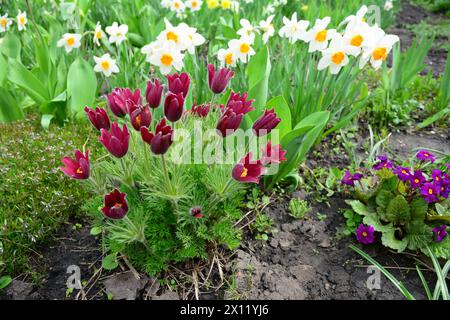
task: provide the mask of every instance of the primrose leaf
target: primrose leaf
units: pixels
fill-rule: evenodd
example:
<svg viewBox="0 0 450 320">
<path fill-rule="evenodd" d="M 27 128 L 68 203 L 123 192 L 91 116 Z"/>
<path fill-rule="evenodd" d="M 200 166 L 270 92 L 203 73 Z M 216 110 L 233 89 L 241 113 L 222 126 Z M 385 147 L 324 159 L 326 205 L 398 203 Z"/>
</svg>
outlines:
<svg viewBox="0 0 450 320">
<path fill-rule="evenodd" d="M 422 197 L 418 196 L 413 199 L 410 204 L 411 210 L 411 219 L 413 220 L 417 220 L 424 221 L 428 210 L 428 205 L 427 203 Z"/>
<path fill-rule="evenodd" d="M 382 233 L 382 243 L 383 245 L 398 251 L 399 252 L 403 252 L 406 248 L 408 244 L 408 240 L 405 238 L 401 240 L 398 240 L 395 236 L 395 228 L 391 228 Z"/>
<path fill-rule="evenodd" d="M 397 224 L 403 224 L 411 220 L 411 212 L 410 207 L 408 203 L 402 195 L 398 195 L 390 201 L 386 212 L 386 216 L 388 220 L 393 222 Z"/>
<path fill-rule="evenodd" d="M 117 257 L 116 253 L 112 253 L 114 254 L 110 254 L 104 257 L 102 261 L 102 267 L 107 270 L 113 270 L 118 267 L 118 264 Z"/>
<path fill-rule="evenodd" d="M 433 235 L 431 228 L 421 221 L 413 221 L 407 225 L 405 229 L 407 233 L 405 238 L 408 240 L 408 249 L 413 250 L 417 250 L 425 247 L 432 241 Z"/>
<path fill-rule="evenodd" d="M 390 191 L 384 190 L 380 190 L 376 197 L 376 201 L 377 205 L 385 209 L 386 208 L 387 208 L 390 202 L 394 197 L 394 196 Z"/>
<path fill-rule="evenodd" d="M 373 214 L 374 213 L 370 212 L 366 205 L 361 202 L 358 200 L 346 200 L 346 203 L 350 205 L 355 212 L 361 215 L 365 216 Z"/>
</svg>

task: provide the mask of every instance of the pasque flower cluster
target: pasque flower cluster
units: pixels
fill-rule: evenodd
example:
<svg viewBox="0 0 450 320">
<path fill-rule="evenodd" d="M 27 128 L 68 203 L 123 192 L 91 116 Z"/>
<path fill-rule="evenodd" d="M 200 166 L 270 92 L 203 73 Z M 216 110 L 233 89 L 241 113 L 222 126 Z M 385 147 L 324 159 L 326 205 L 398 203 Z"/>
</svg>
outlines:
<svg viewBox="0 0 450 320">
<path fill-rule="evenodd" d="M 191 82 L 190 76 L 186 73 L 167 75 L 167 86 L 159 79 L 148 81 L 143 98 L 140 89 L 132 90 L 128 88 L 116 88 L 105 97 L 110 113 L 104 108 L 85 108 L 85 112 L 88 119 L 99 133 L 99 140 L 109 154 L 120 161 L 125 166 L 122 158 L 128 154 L 132 132 L 129 131 L 129 124 L 138 132 L 142 141 L 142 148 L 149 148 L 154 155 L 162 157 L 161 161 L 165 170 L 164 157 L 173 143 L 174 128 L 173 123 L 181 121 L 188 115 L 203 118 L 213 111 L 219 113 L 219 119 L 216 128 L 219 136 L 224 137 L 231 135 L 240 127 L 244 116 L 255 109 L 252 106 L 254 100 L 248 99 L 248 93 L 241 94 L 232 92 L 226 104 L 218 106 L 213 103 L 196 105 L 188 112 L 185 108 L 186 97 L 189 93 Z M 273 146 L 270 141 L 261 151 L 261 157 L 257 160 L 252 159 L 253 155 L 249 153 L 236 164 L 231 173 L 230 178 L 245 183 L 258 183 L 265 170 L 265 166 L 285 161 L 286 151 L 282 150 L 280 145 Z M 74 159 L 66 157 L 62 159 L 64 166 L 60 168 L 64 173 L 72 178 L 81 180 L 90 179 L 89 151 L 83 153 L 77 149 Z M 125 217 L 129 209 L 125 194 L 115 189 L 110 193 L 104 196 L 104 205 L 101 210 L 105 216 L 111 219 L 121 219 Z M 234 74 L 231 70 L 224 68 L 216 70 L 213 65 L 208 65 L 208 84 L 213 96 L 224 93 Z M 256 138 L 269 134 L 278 124 L 281 120 L 273 110 L 265 110 L 259 119 L 255 121 L 252 128 Z M 162 105 L 163 116 L 160 120 L 154 119 L 153 112 Z M 191 215 L 197 218 L 202 218 L 201 212 L 196 212 Z"/>
</svg>

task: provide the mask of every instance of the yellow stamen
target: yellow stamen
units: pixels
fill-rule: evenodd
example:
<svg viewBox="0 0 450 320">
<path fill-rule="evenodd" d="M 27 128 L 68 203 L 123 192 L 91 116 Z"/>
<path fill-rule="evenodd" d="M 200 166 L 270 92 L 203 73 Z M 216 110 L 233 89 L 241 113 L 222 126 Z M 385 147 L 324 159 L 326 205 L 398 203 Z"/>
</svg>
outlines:
<svg viewBox="0 0 450 320">
<path fill-rule="evenodd" d="M 430 188 L 428 191 L 428 194 L 431 195 L 433 194 L 433 189 Z"/>
<path fill-rule="evenodd" d="M 326 40 L 327 36 L 327 30 L 323 30 L 319 32 L 316 35 L 315 40 L 318 42 L 324 42 Z"/>
<path fill-rule="evenodd" d="M 227 53 L 225 56 L 225 62 L 227 65 L 231 65 L 233 61 L 233 54 L 231 53 Z"/>
<path fill-rule="evenodd" d="M 79 167 L 76 171 L 77 174 L 83 174 L 83 170 L 80 168 Z"/>
<path fill-rule="evenodd" d="M 114 204 L 115 209 L 116 208 L 118 208 L 122 207 L 122 204 L 121 203 L 118 203 Z"/>
<path fill-rule="evenodd" d="M 244 167 L 242 172 L 241 175 L 242 179 L 243 178 L 247 177 L 248 173 L 248 169 Z"/>
<path fill-rule="evenodd" d="M 136 118 L 136 122 L 138 125 L 139 127 L 141 124 L 142 120 L 142 116 L 140 113 Z"/>
<path fill-rule="evenodd" d="M 334 54 L 333 54 L 331 58 L 331 59 L 333 63 L 338 65 L 342 63 L 342 62 L 345 58 L 345 56 L 343 52 L 338 52 Z"/>
<path fill-rule="evenodd" d="M 362 235 L 365 237 L 367 237 L 368 233 L 367 235 L 367 232 L 363 232 Z"/>
<path fill-rule="evenodd" d="M 103 61 L 102 63 L 101 61 L 101 66 L 103 70 L 108 70 L 110 67 L 110 63 L 107 61 Z"/>
<path fill-rule="evenodd" d="M 6 18 L 2 18 L 0 21 L 1 26 L 4 27 L 6 26 L 7 22 Z"/>
<path fill-rule="evenodd" d="M 247 54 L 250 50 L 250 46 L 246 43 L 242 43 L 244 44 L 241 44 L 240 48 L 240 52 L 244 54 Z"/>
<path fill-rule="evenodd" d="M 22 25 L 26 24 L 25 23 L 25 17 L 23 16 L 22 15 L 19 19 L 19 23 Z"/>
<path fill-rule="evenodd" d="M 66 42 L 67 42 L 67 45 L 72 46 L 74 45 L 75 41 L 76 40 L 72 37 L 68 38 Z"/>
<path fill-rule="evenodd" d="M 383 47 L 381 48 L 376 48 L 373 53 L 373 56 L 374 60 L 386 60 L 387 56 L 387 49 Z"/>
<path fill-rule="evenodd" d="M 352 46 L 360 47 L 364 39 L 361 35 L 357 35 L 353 37 L 352 36 L 351 42 L 350 42 Z"/>
<path fill-rule="evenodd" d="M 172 31 L 168 31 L 170 32 L 167 32 L 166 37 L 167 40 L 171 40 L 175 42 L 176 43 L 178 43 L 178 35 Z"/>
<path fill-rule="evenodd" d="M 173 57 L 171 55 L 167 54 L 163 54 L 160 60 L 163 65 L 165 66 L 169 66 L 171 65 L 173 61 Z"/>
<path fill-rule="evenodd" d="M 96 34 L 96 38 L 99 39 L 103 38 L 102 37 L 102 32 L 100 31 L 99 30 Z"/>
<path fill-rule="evenodd" d="M 419 179 L 415 179 L 414 182 L 417 184 L 420 182 Z"/>
</svg>

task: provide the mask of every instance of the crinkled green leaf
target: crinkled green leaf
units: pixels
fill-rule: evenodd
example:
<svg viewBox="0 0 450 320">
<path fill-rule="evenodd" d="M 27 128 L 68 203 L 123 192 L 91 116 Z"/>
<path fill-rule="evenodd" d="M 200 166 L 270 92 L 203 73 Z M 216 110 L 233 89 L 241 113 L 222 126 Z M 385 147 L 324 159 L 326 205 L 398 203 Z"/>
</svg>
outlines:
<svg viewBox="0 0 450 320">
<path fill-rule="evenodd" d="M 408 240 L 405 238 L 401 240 L 396 239 L 395 234 L 395 230 L 396 229 L 392 228 L 382 233 L 382 243 L 383 245 L 398 251 L 399 252 L 403 252 L 406 248 L 408 244 Z"/>
<path fill-rule="evenodd" d="M 386 216 L 388 220 L 397 224 L 404 224 L 411 220 L 411 216 L 410 207 L 408 203 L 402 195 L 398 195 L 390 201 L 386 211 Z"/>
</svg>

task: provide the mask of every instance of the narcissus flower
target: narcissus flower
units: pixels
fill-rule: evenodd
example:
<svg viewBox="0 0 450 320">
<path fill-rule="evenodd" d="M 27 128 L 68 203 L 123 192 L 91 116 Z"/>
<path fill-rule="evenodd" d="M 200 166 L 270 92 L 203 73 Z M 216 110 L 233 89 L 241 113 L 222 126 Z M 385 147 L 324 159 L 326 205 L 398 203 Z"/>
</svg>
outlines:
<svg viewBox="0 0 450 320">
<path fill-rule="evenodd" d="M 173 139 L 173 130 L 170 126 L 166 124 L 165 118 L 163 118 L 157 125 L 155 130 L 155 134 L 151 133 L 148 128 L 142 126 L 140 130 L 141 132 L 141 136 L 144 142 L 150 145 L 151 149 L 154 154 L 159 155 L 165 154 L 173 142 L 172 137 Z"/>
<path fill-rule="evenodd" d="M 63 36 L 57 43 L 57 47 L 64 47 L 66 52 L 69 53 L 74 49 L 79 48 L 81 44 L 81 40 L 82 36 L 79 34 L 67 33 L 63 35 Z"/>
<path fill-rule="evenodd" d="M 439 243 L 440 241 L 441 243 L 448 234 L 447 231 L 446 232 L 447 227 L 444 223 L 443 225 L 436 227 L 433 230 L 434 235 L 435 233 L 435 242 Z"/>
<path fill-rule="evenodd" d="M 229 67 L 235 67 L 236 65 L 237 59 L 238 61 L 237 56 L 235 53 L 232 49 L 228 48 L 229 49 L 220 49 L 217 54 L 217 58 L 222 66 Z"/>
<path fill-rule="evenodd" d="M 269 134 L 281 121 L 281 118 L 278 117 L 273 108 L 270 110 L 265 110 L 263 114 L 259 119 L 255 121 L 252 128 L 255 135 L 259 137 Z"/>
<path fill-rule="evenodd" d="M 136 89 L 133 93 L 130 89 L 126 88 L 116 88 L 110 93 L 112 94 L 107 95 L 107 101 L 110 108 L 113 113 L 118 117 L 124 117 L 129 111 L 129 106 L 133 107 L 141 105 L 141 101 L 140 90 Z"/>
<path fill-rule="evenodd" d="M 436 159 L 434 155 L 428 151 L 426 150 L 420 150 L 417 154 L 416 156 L 417 158 L 418 159 L 425 162 L 430 161 L 428 162 L 434 163 L 435 159 Z"/>
<path fill-rule="evenodd" d="M 210 64 L 209 63 L 207 67 L 208 69 L 208 83 L 210 88 L 213 93 L 218 94 L 224 92 L 231 78 L 233 77 L 234 73 L 229 69 L 225 68 L 221 68 L 221 69 L 216 71 L 214 65 Z"/>
<path fill-rule="evenodd" d="M 94 44 L 97 44 L 95 45 L 100 46 L 100 42 L 104 35 L 104 31 L 103 33 L 102 28 L 99 22 L 97 22 L 94 32 L 93 39 Z"/>
<path fill-rule="evenodd" d="M 149 57 L 149 62 L 154 65 L 159 67 L 162 74 L 165 75 L 169 74 L 173 68 L 179 72 L 183 67 L 183 62 L 184 54 L 179 51 L 174 43 L 170 41 L 166 42 Z"/>
<path fill-rule="evenodd" d="M 238 59 L 242 61 L 243 63 L 247 63 L 249 60 L 249 58 L 256 54 L 255 50 L 252 47 L 252 46 L 254 42 L 255 36 L 256 35 L 252 34 L 250 35 L 241 37 L 240 39 L 235 39 L 231 40 L 228 44 L 229 48 L 233 51 L 237 58 Z"/>
<path fill-rule="evenodd" d="M 427 182 L 420 189 L 421 194 L 425 201 L 429 203 L 438 202 L 439 200 L 440 186 L 432 183 Z"/>
<path fill-rule="evenodd" d="M 192 11 L 199 11 L 201 9 L 203 2 L 204 1 L 198 0 L 189 0 L 186 2 L 186 6 Z"/>
<path fill-rule="evenodd" d="M 99 138 L 99 140 L 110 153 L 117 158 L 121 158 L 126 155 L 128 151 L 130 135 L 126 124 L 124 124 L 122 130 L 119 127 L 118 123 L 113 123 L 111 127 L 110 131 L 104 130 L 106 129 L 101 129 L 101 135 Z"/>
<path fill-rule="evenodd" d="M 426 179 L 421 170 L 416 170 L 415 169 L 414 174 L 411 175 L 409 179 L 411 187 L 412 189 L 420 188 L 426 180 Z"/>
<path fill-rule="evenodd" d="M 13 22 L 12 20 L 8 18 L 8 14 L 6 14 L 0 17 L 0 32 L 4 32 L 7 31 L 12 24 Z"/>
<path fill-rule="evenodd" d="M 200 207 L 195 207 L 191 208 L 190 212 L 193 217 L 199 219 L 203 217 L 202 211 Z"/>
<path fill-rule="evenodd" d="M 108 115 L 105 109 L 97 107 L 95 110 L 90 108 L 86 106 L 84 110 L 90 121 L 97 130 L 106 129 L 104 130 L 109 130 L 110 128 L 110 120 Z"/>
<path fill-rule="evenodd" d="M 128 204 L 126 198 L 127 195 L 125 193 L 121 193 L 119 190 L 115 189 L 114 191 L 104 196 L 104 206 L 101 210 L 106 217 L 116 220 L 123 219 L 126 215 L 128 211 Z"/>
<path fill-rule="evenodd" d="M 372 66 L 375 70 L 380 68 L 382 64 L 387 58 L 394 44 L 399 41 L 399 37 L 395 35 L 386 35 L 382 29 L 375 25 L 375 26 L 370 27 L 368 34 L 369 34 L 367 43 L 365 43 L 359 65 L 362 69 L 369 60 Z"/>
<path fill-rule="evenodd" d="M 369 225 L 365 226 L 363 225 L 365 224 L 360 224 L 356 231 L 356 235 L 358 242 L 362 243 L 363 244 L 370 244 L 374 242 L 375 240 L 374 231 L 375 231 L 373 227 Z"/>
<path fill-rule="evenodd" d="M 241 27 L 236 33 L 240 36 L 242 37 L 249 36 L 255 32 L 256 30 L 256 28 L 246 19 L 241 19 L 240 22 Z"/>
<path fill-rule="evenodd" d="M 264 44 L 266 44 L 271 37 L 275 34 L 275 29 L 272 22 L 274 17 L 276 16 L 272 15 L 265 20 L 260 21 L 259 25 L 259 29 L 263 32 L 262 36 Z"/>
<path fill-rule="evenodd" d="M 74 179 L 83 180 L 90 178 L 90 169 L 89 154 L 89 150 L 84 154 L 79 150 L 74 151 L 75 159 L 69 158 L 70 157 L 65 157 L 61 160 L 65 167 L 60 167 L 60 170 L 68 176 Z"/>
<path fill-rule="evenodd" d="M 238 164 L 236 164 L 232 171 L 232 177 L 236 180 L 240 182 L 247 183 L 259 183 L 260 178 L 263 174 L 264 170 L 264 166 L 262 164 L 261 160 L 252 160 L 252 153 L 250 152 L 243 158 L 242 158 Z"/>
<path fill-rule="evenodd" d="M 336 29 L 326 29 L 331 20 L 331 17 L 326 17 L 322 19 L 317 19 L 313 28 L 306 33 L 305 37 L 305 41 L 309 43 L 309 47 L 308 52 L 312 53 L 316 51 L 321 51 L 327 48 L 328 44 L 328 40 L 330 40 L 336 33 Z"/>
<path fill-rule="evenodd" d="M 264 165 L 277 163 L 278 164 L 287 160 L 285 156 L 286 155 L 286 151 L 282 149 L 281 150 L 281 145 L 272 146 L 272 145 L 271 141 L 269 141 L 266 146 L 266 147 L 262 149 L 262 157 L 261 161 Z"/>
<path fill-rule="evenodd" d="M 207 5 L 209 9 L 214 9 L 218 7 L 219 5 L 219 0 L 206 0 Z"/>
<path fill-rule="evenodd" d="M 190 85 L 190 78 L 188 74 L 183 72 L 184 73 L 178 74 L 176 73 L 172 75 L 167 75 L 169 91 L 174 94 L 177 95 L 182 92 L 184 98 L 185 97 L 186 97 L 188 93 Z"/>
<path fill-rule="evenodd" d="M 363 175 L 359 173 L 351 174 L 350 171 L 347 170 L 344 175 L 340 183 L 344 185 L 355 186 L 355 181 L 360 181 L 363 176 Z"/>
<path fill-rule="evenodd" d="M 152 114 L 149 107 L 140 106 L 130 113 L 130 117 L 133 128 L 139 132 L 141 127 L 149 127 L 151 123 L 152 119 Z"/>
<path fill-rule="evenodd" d="M 322 57 L 319 62 L 318 66 L 318 70 L 322 70 L 329 67 L 331 74 L 337 74 L 342 68 L 348 64 L 349 60 L 348 55 L 358 55 L 358 49 L 345 43 L 344 39 L 339 33 L 335 33 L 332 37 L 330 44 L 328 48 L 322 51 Z"/>
<path fill-rule="evenodd" d="M 306 30 L 309 25 L 309 21 L 302 20 L 298 21 L 297 18 L 297 14 L 296 12 L 292 15 L 292 19 L 288 19 L 287 17 L 283 17 L 283 21 L 284 25 L 279 31 L 279 35 L 282 37 L 288 38 L 291 43 L 294 43 L 299 40 L 306 40 Z"/>
<path fill-rule="evenodd" d="M 400 180 L 405 182 L 410 180 L 411 176 L 410 168 L 398 166 L 393 170 L 393 173 L 397 175 Z"/>
<path fill-rule="evenodd" d="M 153 82 L 149 81 L 147 83 L 146 91 L 145 96 L 146 94 L 146 100 L 150 108 L 158 108 L 161 102 L 162 96 L 162 92 L 164 88 L 159 82 L 157 79 Z"/>
<path fill-rule="evenodd" d="M 96 72 L 101 72 L 107 77 L 111 76 L 112 73 L 119 73 L 119 69 L 116 63 L 116 60 L 112 59 L 109 53 L 108 53 L 101 56 L 103 57 L 98 57 L 94 56 L 94 60 L 96 64 L 94 68 L 95 73 Z"/>
<path fill-rule="evenodd" d="M 112 25 L 105 28 L 106 33 L 110 34 L 109 35 L 109 42 L 111 43 L 115 43 L 116 45 L 120 45 L 121 43 L 127 39 L 126 35 L 128 31 L 128 27 L 125 23 L 119 26 L 117 22 L 113 22 L 113 24 Z"/>
<path fill-rule="evenodd" d="M 183 12 L 184 11 L 186 7 L 184 3 L 180 0 L 172 0 L 171 7 L 170 7 L 172 11 L 181 12 Z"/>
<path fill-rule="evenodd" d="M 184 106 L 185 100 L 182 92 L 175 94 L 171 92 L 169 92 L 166 96 L 164 103 L 164 113 L 167 119 L 172 122 L 175 122 L 179 120 L 183 114 L 184 110 Z"/>
<path fill-rule="evenodd" d="M 17 17 L 17 21 L 18 29 L 19 31 L 26 30 L 26 25 L 28 21 L 26 12 L 23 12 L 19 10 L 18 13 Z"/>
<path fill-rule="evenodd" d="M 377 158 L 378 162 L 374 164 L 373 169 L 378 170 L 380 170 L 384 168 L 389 169 L 393 168 L 394 162 L 393 160 L 389 160 L 387 156 L 383 155 L 379 155 L 381 156 L 377 156 Z"/>
</svg>

